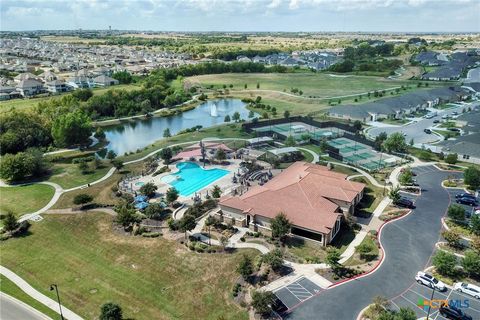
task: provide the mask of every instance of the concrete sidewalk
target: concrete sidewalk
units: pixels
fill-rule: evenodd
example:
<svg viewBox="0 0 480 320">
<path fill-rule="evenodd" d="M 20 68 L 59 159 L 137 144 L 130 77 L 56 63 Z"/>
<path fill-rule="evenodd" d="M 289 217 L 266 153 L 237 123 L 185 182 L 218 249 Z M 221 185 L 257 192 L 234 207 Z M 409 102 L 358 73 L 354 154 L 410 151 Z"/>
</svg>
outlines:
<svg viewBox="0 0 480 320">
<path fill-rule="evenodd" d="M 43 304 L 54 311 L 60 314 L 58 302 L 44 295 L 35 289 L 24 280 L 12 271 L 5 267 L 0 266 L 0 273 L 16 284 L 19 288 L 34 299 Z M 62 305 L 62 311 L 64 318 L 71 320 L 82 320 L 83 318 L 76 314 L 72 311 Z"/>
</svg>

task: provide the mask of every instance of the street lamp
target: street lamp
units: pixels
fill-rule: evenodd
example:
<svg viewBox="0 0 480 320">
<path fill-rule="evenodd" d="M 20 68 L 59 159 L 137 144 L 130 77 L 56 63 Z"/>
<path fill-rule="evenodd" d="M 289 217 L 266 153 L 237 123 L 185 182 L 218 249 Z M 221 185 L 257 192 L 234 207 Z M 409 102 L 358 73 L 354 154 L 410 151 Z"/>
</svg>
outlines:
<svg viewBox="0 0 480 320">
<path fill-rule="evenodd" d="M 63 313 L 62 314 L 62 309 L 59 295 L 58 288 L 56 284 L 51 284 L 50 287 L 50 291 L 56 290 L 54 291 L 56 291 L 57 299 L 59 306 L 60 313 L 61 317 L 62 320 L 64 320 Z"/>
<path fill-rule="evenodd" d="M 435 290 L 435 286 L 433 286 L 432 289 L 432 293 L 430 301 L 428 310 L 426 320 L 429 320 L 430 310 L 431 312 L 431 302 L 433 301 Z"/>
</svg>

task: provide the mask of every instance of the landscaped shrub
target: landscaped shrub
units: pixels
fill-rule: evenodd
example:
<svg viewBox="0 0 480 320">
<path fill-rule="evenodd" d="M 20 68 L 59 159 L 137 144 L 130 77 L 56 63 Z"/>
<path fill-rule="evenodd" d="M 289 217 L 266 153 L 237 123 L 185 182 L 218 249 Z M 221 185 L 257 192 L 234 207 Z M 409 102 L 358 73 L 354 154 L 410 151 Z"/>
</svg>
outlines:
<svg viewBox="0 0 480 320">
<path fill-rule="evenodd" d="M 243 237 L 241 237 L 240 240 L 241 242 L 245 242 L 245 238 Z"/>
<path fill-rule="evenodd" d="M 237 297 L 239 293 L 241 290 L 241 285 L 238 283 L 236 283 L 233 288 L 232 291 L 232 295 L 233 297 Z"/>
<path fill-rule="evenodd" d="M 163 235 L 161 234 L 163 233 L 157 232 L 145 232 L 141 234 L 144 237 L 151 238 L 155 238 Z"/>
</svg>

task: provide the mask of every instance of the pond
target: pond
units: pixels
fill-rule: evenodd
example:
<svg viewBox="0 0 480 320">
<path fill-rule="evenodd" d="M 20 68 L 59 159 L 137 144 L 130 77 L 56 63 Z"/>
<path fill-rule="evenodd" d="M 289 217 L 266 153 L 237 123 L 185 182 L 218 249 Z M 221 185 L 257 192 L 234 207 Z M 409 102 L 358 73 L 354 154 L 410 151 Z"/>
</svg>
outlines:
<svg viewBox="0 0 480 320">
<path fill-rule="evenodd" d="M 210 127 L 224 123 L 224 117 L 227 115 L 233 116 L 234 112 L 239 112 L 242 119 L 247 119 L 249 112 L 245 103 L 238 99 L 218 99 L 204 102 L 194 109 L 184 112 L 180 114 L 167 117 L 156 117 L 148 119 L 143 119 L 103 129 L 109 143 L 106 147 L 106 151 L 112 150 L 118 155 L 122 155 L 129 152 L 134 152 L 138 149 L 142 149 L 158 140 L 163 138 L 164 129 L 169 128 L 172 136 L 180 131 L 200 125 L 204 128 Z"/>
</svg>

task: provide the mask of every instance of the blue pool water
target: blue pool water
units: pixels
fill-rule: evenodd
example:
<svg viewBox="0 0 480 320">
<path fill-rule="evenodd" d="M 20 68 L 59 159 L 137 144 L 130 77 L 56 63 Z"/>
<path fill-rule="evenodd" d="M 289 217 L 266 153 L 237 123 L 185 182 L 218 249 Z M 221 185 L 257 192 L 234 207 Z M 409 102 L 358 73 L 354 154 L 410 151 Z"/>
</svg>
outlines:
<svg viewBox="0 0 480 320">
<path fill-rule="evenodd" d="M 213 168 L 215 169 L 203 169 L 198 164 L 190 162 L 181 162 L 175 165 L 179 171 L 173 174 L 168 175 L 161 178 L 162 182 L 169 184 L 177 189 L 180 195 L 184 196 L 188 196 L 200 190 L 211 183 L 221 178 L 229 173 L 228 170 Z"/>
</svg>

